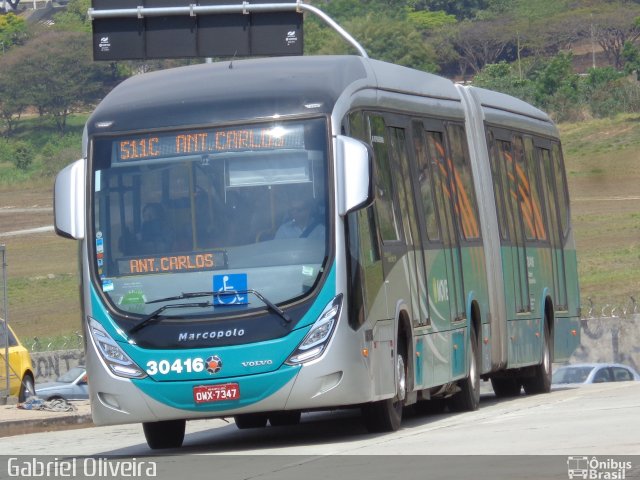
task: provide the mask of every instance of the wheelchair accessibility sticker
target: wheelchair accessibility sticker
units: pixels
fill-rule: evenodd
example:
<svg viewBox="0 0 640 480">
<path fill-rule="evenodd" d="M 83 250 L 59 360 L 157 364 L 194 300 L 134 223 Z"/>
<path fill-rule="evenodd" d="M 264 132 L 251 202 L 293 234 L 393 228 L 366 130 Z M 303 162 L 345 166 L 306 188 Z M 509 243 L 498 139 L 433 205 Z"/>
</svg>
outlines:
<svg viewBox="0 0 640 480">
<path fill-rule="evenodd" d="M 213 278 L 214 305 L 239 305 L 248 304 L 247 285 L 248 285 L 247 274 L 226 274 L 224 275 L 214 275 Z"/>
</svg>

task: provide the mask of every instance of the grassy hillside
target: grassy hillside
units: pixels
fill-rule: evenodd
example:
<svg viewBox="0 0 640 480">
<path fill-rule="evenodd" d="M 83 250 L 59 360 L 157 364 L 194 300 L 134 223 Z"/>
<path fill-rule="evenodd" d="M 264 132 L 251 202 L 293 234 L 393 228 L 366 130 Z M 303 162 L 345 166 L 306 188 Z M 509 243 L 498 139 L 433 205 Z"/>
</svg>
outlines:
<svg viewBox="0 0 640 480">
<path fill-rule="evenodd" d="M 627 115 L 610 119 L 560 125 L 564 145 L 578 253 L 583 304 L 590 295 L 598 304 L 627 302 L 630 294 L 640 298 L 640 183 L 640 115 Z M 53 232 L 26 236 L 0 238 L 0 243 L 6 243 L 9 281 L 9 318 L 22 338 L 68 336 L 80 328 L 76 242 L 59 238 Z M 32 174 L 30 180 L 0 184 L 0 233 L 52 224 L 52 212 L 40 209 L 52 206 L 52 179 Z M 8 178 L 7 172 L 13 166 L 0 163 L 0 178 Z M 17 208 L 37 207 L 27 215 Z"/>
<path fill-rule="evenodd" d="M 582 298 L 584 304 L 590 295 L 598 304 L 611 303 L 622 304 L 629 301 L 629 294 L 640 298 L 640 187 L 640 115 L 627 115 L 609 119 L 560 125 L 566 160 L 579 264 Z"/>
</svg>

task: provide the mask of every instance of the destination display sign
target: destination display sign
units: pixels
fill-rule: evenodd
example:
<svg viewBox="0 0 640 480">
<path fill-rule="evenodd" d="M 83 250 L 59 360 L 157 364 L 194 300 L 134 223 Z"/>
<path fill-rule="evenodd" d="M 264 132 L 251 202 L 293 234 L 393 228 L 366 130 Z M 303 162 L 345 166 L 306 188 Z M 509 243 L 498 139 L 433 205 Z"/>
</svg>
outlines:
<svg viewBox="0 0 640 480">
<path fill-rule="evenodd" d="M 118 269 L 120 275 L 130 275 L 183 272 L 188 271 L 196 271 L 211 270 L 225 266 L 224 251 L 210 251 L 197 253 L 178 255 L 156 256 L 149 256 L 137 258 L 122 259 L 118 261 Z"/>
<path fill-rule="evenodd" d="M 302 126 L 292 127 L 265 127 L 212 129 L 193 131 L 180 131 L 147 135 L 140 135 L 114 140 L 112 149 L 117 162 L 126 162 L 185 155 L 210 154 L 238 151 L 270 150 L 283 148 L 298 149 L 304 148 L 304 131 Z"/>
<path fill-rule="evenodd" d="M 233 57 L 303 55 L 303 14 L 295 10 L 296 2 L 291 0 L 278 0 L 279 4 L 292 4 L 288 10 L 275 12 L 253 11 L 252 5 L 270 4 L 273 0 L 252 0 L 245 2 L 234 0 L 92 0 L 93 60 L 113 61 L 118 60 L 206 57 Z M 239 7 L 229 13 L 218 13 L 209 7 L 223 7 L 228 10 L 227 6 Z"/>
</svg>

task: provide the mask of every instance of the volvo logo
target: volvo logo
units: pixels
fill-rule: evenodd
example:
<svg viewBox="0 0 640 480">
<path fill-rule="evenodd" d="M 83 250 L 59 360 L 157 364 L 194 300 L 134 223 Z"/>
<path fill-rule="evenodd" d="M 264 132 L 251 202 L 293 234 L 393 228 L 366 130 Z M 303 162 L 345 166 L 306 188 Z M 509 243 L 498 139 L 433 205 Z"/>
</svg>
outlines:
<svg viewBox="0 0 640 480">
<path fill-rule="evenodd" d="M 243 367 L 250 367 L 263 366 L 272 365 L 274 361 L 270 360 L 259 360 L 255 361 L 249 361 L 243 362 L 241 363 Z"/>
</svg>

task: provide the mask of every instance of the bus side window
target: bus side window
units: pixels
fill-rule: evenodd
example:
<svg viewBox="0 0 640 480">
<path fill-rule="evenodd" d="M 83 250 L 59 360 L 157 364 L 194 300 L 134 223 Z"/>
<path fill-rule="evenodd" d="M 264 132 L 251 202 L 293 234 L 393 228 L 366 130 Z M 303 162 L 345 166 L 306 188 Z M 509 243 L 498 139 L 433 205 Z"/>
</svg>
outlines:
<svg viewBox="0 0 640 480">
<path fill-rule="evenodd" d="M 563 238 L 566 238 L 569 230 L 569 209 L 568 192 L 565 175 L 564 174 L 564 167 L 562 154 L 559 143 L 554 143 L 551 151 L 554 168 L 556 173 L 555 178 L 560 221 L 561 228 L 563 233 Z"/>
<path fill-rule="evenodd" d="M 367 126 L 365 121 L 364 116 L 362 111 L 357 111 L 355 112 L 351 112 L 348 117 L 349 121 L 348 123 L 349 129 L 349 136 L 364 141 L 368 143 L 369 138 L 368 137 Z"/>
<path fill-rule="evenodd" d="M 464 129 L 461 125 L 449 123 L 446 128 L 449 148 L 451 176 L 450 183 L 455 194 L 455 202 L 459 228 L 462 233 L 465 240 L 476 240 L 480 238 L 480 232 L 476 201 L 475 192 L 470 164 L 466 137 Z"/>
<path fill-rule="evenodd" d="M 369 115 L 371 135 L 371 144 L 374 150 L 375 166 L 375 193 L 376 199 L 375 204 L 381 235 L 383 241 L 396 241 L 401 239 L 398 220 L 394 206 L 391 173 L 389 162 L 388 147 L 386 140 L 386 130 L 383 118 L 375 115 Z"/>
<path fill-rule="evenodd" d="M 430 241 L 437 242 L 441 239 L 438 223 L 433 183 L 433 175 L 427 153 L 427 149 L 422 122 L 413 122 L 413 134 L 418 173 L 418 183 L 427 236 Z"/>
<path fill-rule="evenodd" d="M 509 193 L 508 188 L 508 183 L 504 180 L 505 173 L 504 171 L 502 157 L 506 154 L 505 149 L 509 150 L 509 144 L 495 139 L 492 132 L 490 135 L 491 153 L 490 157 L 494 190 L 494 194 L 498 215 L 499 226 L 501 239 L 504 241 L 509 240 L 510 236 L 509 229 L 510 222 L 508 197 Z"/>
<path fill-rule="evenodd" d="M 524 150 L 524 144 L 521 136 L 517 135 L 514 138 L 515 173 L 517 192 L 517 203 L 519 207 L 518 212 L 523 224 L 525 237 L 527 241 L 532 241 L 537 238 L 536 231 L 536 218 L 533 205 L 532 196 L 532 188 L 527 173 Z"/>
<path fill-rule="evenodd" d="M 456 237 L 452 208 L 453 208 L 454 195 L 450 187 L 449 174 L 450 172 L 447 166 L 446 152 L 444 142 L 443 133 L 439 131 L 426 131 L 426 137 L 428 153 L 430 157 L 434 182 L 434 192 L 436 196 L 436 205 L 440 222 L 442 236 L 446 246 L 450 246 Z"/>
<path fill-rule="evenodd" d="M 524 153 L 526 161 L 526 168 L 530 185 L 530 192 L 531 206 L 535 229 L 535 236 L 538 241 L 544 241 L 547 239 L 546 228 L 541 199 L 541 193 L 540 189 L 538 164 L 535 159 L 535 151 L 532 137 L 526 136 L 524 139 Z"/>
</svg>

